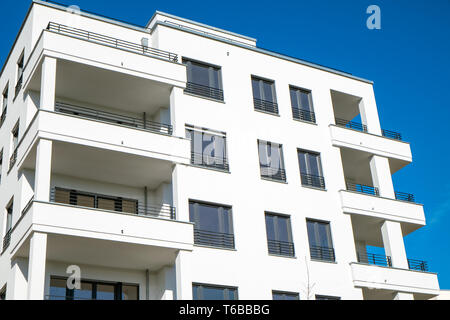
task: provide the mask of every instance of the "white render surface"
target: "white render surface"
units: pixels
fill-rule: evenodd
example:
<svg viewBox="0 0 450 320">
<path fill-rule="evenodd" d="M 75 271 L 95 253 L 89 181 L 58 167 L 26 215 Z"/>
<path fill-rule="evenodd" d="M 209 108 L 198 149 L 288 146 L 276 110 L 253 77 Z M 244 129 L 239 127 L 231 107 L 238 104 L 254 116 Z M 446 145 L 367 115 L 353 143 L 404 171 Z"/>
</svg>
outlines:
<svg viewBox="0 0 450 320">
<path fill-rule="evenodd" d="M 0 236 L 4 245 L 7 232 L 7 207 L 13 201 L 12 229 L 9 244 L 0 256 L 0 291 L 6 288 L 6 298 L 42 300 L 50 296 L 50 277 L 67 277 L 66 268 L 71 265 L 79 265 L 83 279 L 139 285 L 139 299 L 193 299 L 192 283 L 237 287 L 239 299 L 272 300 L 272 291 L 299 293 L 301 300 L 315 299 L 316 295 L 337 297 L 347 300 L 392 296 L 396 299 L 428 299 L 439 294 L 437 274 L 410 270 L 402 237 L 425 225 L 425 214 L 422 205 L 395 199 L 391 175 L 413 161 L 409 143 L 383 137 L 372 82 L 258 49 L 254 39 L 157 12 L 144 29 L 88 14 L 72 15 L 64 7 L 34 0 L 0 77 L 0 91 L 8 85 L 8 107 L 5 121 L 0 128 L 0 148 L 3 152 L 0 192 Z M 190 221 L 189 200 L 232 206 L 235 248 L 227 250 L 202 246 L 194 244 L 194 224 Z M 135 200 L 148 205 L 176 208 L 176 219 L 142 216 L 51 202 L 51 195 L 55 187 Z M 186 125 L 225 133 L 229 173 L 191 165 L 191 143 L 186 137 Z M 224 101 L 220 102 L 185 93 L 187 78 L 184 57 L 221 67 Z M 149 56 L 46 30 L 51 22 L 139 44 L 145 37 L 150 47 L 177 54 L 178 61 Z M 55 105 L 60 102 L 134 118 L 142 118 L 172 126 L 174 133 L 152 132 L 116 123 L 57 112 Z M 265 212 L 290 215 L 295 257 L 268 255 Z M 329 221 L 336 260 L 331 263 L 311 259 L 306 219 Z M 282 144 L 287 181 L 280 183 L 261 178 L 257 140 Z M 326 190 L 302 186 L 297 149 L 309 150 L 320 153 Z M 276 116 L 254 110 L 251 75 L 274 80 L 280 115 Z M 289 90 L 290 85 L 311 90 L 317 124 L 293 120 Z M 370 130 L 366 133 L 335 126 L 337 113 L 357 115 L 332 100 L 332 91 L 358 100 L 355 107 Z M 393 268 L 358 263 L 357 251 L 366 251 L 366 244 L 382 247 L 394 260 Z M 381 197 L 346 191 L 346 178 L 357 175 L 379 189 Z M 17 62 L 24 49 L 25 59 L 22 88 L 16 98 Z M 14 149 L 11 133 L 16 123 L 20 123 L 16 162 L 8 168 Z M 361 156 L 365 163 L 360 169 L 345 163 L 348 154 Z"/>
</svg>

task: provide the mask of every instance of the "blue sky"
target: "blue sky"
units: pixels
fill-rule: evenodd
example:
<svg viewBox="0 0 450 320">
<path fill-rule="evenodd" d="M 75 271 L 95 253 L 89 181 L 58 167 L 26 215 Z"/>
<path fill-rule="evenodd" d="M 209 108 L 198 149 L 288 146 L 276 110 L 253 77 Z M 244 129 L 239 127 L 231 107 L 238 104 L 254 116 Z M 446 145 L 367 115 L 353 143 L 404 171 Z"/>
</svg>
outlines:
<svg viewBox="0 0 450 320">
<path fill-rule="evenodd" d="M 442 289 L 450 289 L 450 170 L 447 164 L 450 156 L 449 142 L 450 96 L 450 0 L 376 0 L 371 1 L 359 0 L 260 1 L 169 1 L 165 0 L 141 1 L 135 0 L 121 1 L 99 0 L 60 0 L 59 2 L 68 5 L 75 4 L 86 10 L 145 26 L 155 9 L 256 38 L 260 47 L 345 71 L 373 81 L 382 127 L 402 133 L 405 140 L 412 143 L 414 163 L 397 172 L 393 178 L 396 190 L 415 194 L 419 202 L 424 203 L 428 225 L 405 238 L 407 252 L 409 257 L 428 261 L 432 271 L 438 272 Z M 2 66 L 31 2 L 27 0 L 3 1 L 0 16 L 1 25 L 0 62 Z M 382 30 L 367 30 L 366 25 L 366 8 L 373 3 L 381 7 Z"/>
</svg>

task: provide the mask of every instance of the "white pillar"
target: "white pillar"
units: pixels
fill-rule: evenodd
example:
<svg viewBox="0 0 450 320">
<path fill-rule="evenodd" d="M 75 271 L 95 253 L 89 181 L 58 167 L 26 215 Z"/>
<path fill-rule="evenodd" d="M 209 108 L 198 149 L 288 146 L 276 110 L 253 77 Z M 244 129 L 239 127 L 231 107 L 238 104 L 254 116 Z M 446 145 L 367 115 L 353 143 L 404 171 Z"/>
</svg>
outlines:
<svg viewBox="0 0 450 320">
<path fill-rule="evenodd" d="M 179 106 L 182 107 L 182 99 L 184 94 L 183 89 L 178 87 L 174 87 L 171 92 L 170 99 L 170 115 L 171 123 L 173 127 L 173 136 L 184 137 L 186 136 L 185 131 L 185 124 L 183 120 L 184 119 L 180 119 L 182 112 L 178 111 L 177 113 L 176 111 Z"/>
<path fill-rule="evenodd" d="M 414 300 L 414 295 L 411 293 L 397 292 L 394 297 L 394 300 Z"/>
<path fill-rule="evenodd" d="M 28 300 L 44 300 L 45 276 L 46 261 L 47 243 L 47 234 L 35 232 L 32 236 L 30 240 L 29 267 L 28 265 Z"/>
<path fill-rule="evenodd" d="M 387 198 L 395 199 L 395 194 L 393 186 L 391 173 L 388 158 L 381 157 L 376 155 L 373 155 L 370 161 L 370 166 L 372 178 L 374 186 L 378 188 L 381 196 Z"/>
<path fill-rule="evenodd" d="M 18 258 L 13 260 L 11 264 L 12 265 L 10 274 L 8 279 L 6 295 L 6 300 L 26 300 L 27 298 L 28 285 L 27 282 L 27 276 L 28 272 L 27 267 L 27 261 L 22 258 Z"/>
<path fill-rule="evenodd" d="M 191 272 L 192 268 L 192 261 L 191 263 L 192 256 L 191 252 L 185 251 L 179 251 L 176 260 L 175 264 L 176 282 L 176 300 L 192 300 L 192 276 Z"/>
<path fill-rule="evenodd" d="M 44 57 L 42 65 L 41 80 L 40 103 L 40 109 L 44 110 L 53 111 L 55 104 L 56 71 L 57 61 L 55 58 L 48 57 Z"/>
<path fill-rule="evenodd" d="M 391 257 L 392 261 L 392 266 L 396 268 L 409 269 L 403 238 L 401 226 L 399 222 L 385 221 L 381 227 L 382 237 L 386 254 L 386 255 Z"/>
<path fill-rule="evenodd" d="M 178 221 L 190 222 L 189 211 L 189 206 L 188 197 L 183 193 L 183 189 L 181 187 L 180 180 L 182 180 L 181 176 L 184 166 L 180 164 L 176 164 L 173 170 L 172 175 L 172 195 L 173 205 L 176 209 L 176 217 Z"/>
<path fill-rule="evenodd" d="M 43 139 L 40 139 L 37 146 L 36 157 L 36 165 L 34 187 L 35 196 L 35 200 L 40 201 L 49 202 L 50 198 L 51 169 L 52 153 L 52 141 Z"/>
<path fill-rule="evenodd" d="M 161 270 L 162 284 L 162 295 L 161 300 L 174 300 L 174 292 L 176 289 L 176 282 L 174 268 L 166 267 L 165 267 Z"/>
<path fill-rule="evenodd" d="M 361 118 L 363 124 L 367 125 L 368 131 L 370 133 L 378 135 L 381 135 L 382 131 L 381 130 L 379 118 L 374 94 L 372 89 L 370 95 L 371 96 L 367 96 L 359 102 L 359 107 Z"/>
</svg>

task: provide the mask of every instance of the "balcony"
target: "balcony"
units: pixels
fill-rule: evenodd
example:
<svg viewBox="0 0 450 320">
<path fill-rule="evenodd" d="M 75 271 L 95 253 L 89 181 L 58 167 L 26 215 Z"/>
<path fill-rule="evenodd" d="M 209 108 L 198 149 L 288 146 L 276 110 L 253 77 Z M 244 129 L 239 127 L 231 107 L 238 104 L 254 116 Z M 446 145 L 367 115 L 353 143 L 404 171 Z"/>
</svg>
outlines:
<svg viewBox="0 0 450 320">
<path fill-rule="evenodd" d="M 187 93 L 204 97 L 220 101 L 224 101 L 224 95 L 223 90 L 191 82 L 187 82 L 185 91 L 183 92 Z"/>
<path fill-rule="evenodd" d="M 229 172 L 229 168 L 228 159 L 225 157 L 216 157 L 201 153 L 199 153 L 191 152 L 191 164 L 193 165 L 214 169 Z"/>
<path fill-rule="evenodd" d="M 292 108 L 293 118 L 296 120 L 306 121 L 307 122 L 316 123 L 316 118 L 315 113 L 308 110 L 301 109 L 293 107 Z"/>
<path fill-rule="evenodd" d="M 220 248 L 233 249 L 235 248 L 234 234 L 222 233 L 214 231 L 202 230 L 198 229 L 194 229 L 194 242 L 196 245 L 212 247 Z"/>
<path fill-rule="evenodd" d="M 311 259 L 321 261 L 331 262 L 335 262 L 335 253 L 334 248 L 325 247 L 317 246 L 310 246 L 310 251 Z"/>
<path fill-rule="evenodd" d="M 350 191 L 364 194 L 376 196 L 379 196 L 379 192 L 378 188 L 372 186 L 368 186 L 360 184 L 358 184 L 350 182 L 346 182 L 346 187 L 348 191 Z"/>
<path fill-rule="evenodd" d="M 360 123 L 342 119 L 337 118 L 336 117 L 335 122 L 337 126 L 358 131 L 368 133 L 367 126 Z"/>
<path fill-rule="evenodd" d="M 357 259 L 359 263 L 365 263 L 371 265 L 381 266 L 386 267 L 392 267 L 392 260 L 390 256 L 380 254 L 366 253 L 357 252 Z M 408 259 L 408 264 L 409 270 L 425 272 L 429 272 L 428 262 L 424 261 L 411 259 Z"/>
<path fill-rule="evenodd" d="M 275 240 L 268 240 L 268 246 L 269 254 L 281 256 L 293 257 L 295 256 L 295 252 L 294 245 L 292 242 L 279 241 Z"/>
<path fill-rule="evenodd" d="M 311 187 L 321 189 L 325 189 L 325 182 L 324 177 L 320 176 L 307 174 L 301 173 L 301 181 L 303 186 Z"/>
<path fill-rule="evenodd" d="M 255 110 L 256 110 L 273 114 L 278 115 L 279 113 L 278 104 L 275 102 L 263 100 L 258 99 L 254 98 L 254 106 Z"/>
<path fill-rule="evenodd" d="M 261 177 L 265 179 L 274 180 L 272 181 L 286 182 L 286 173 L 285 169 L 277 168 L 273 168 L 269 166 L 261 165 L 260 164 Z"/>
</svg>

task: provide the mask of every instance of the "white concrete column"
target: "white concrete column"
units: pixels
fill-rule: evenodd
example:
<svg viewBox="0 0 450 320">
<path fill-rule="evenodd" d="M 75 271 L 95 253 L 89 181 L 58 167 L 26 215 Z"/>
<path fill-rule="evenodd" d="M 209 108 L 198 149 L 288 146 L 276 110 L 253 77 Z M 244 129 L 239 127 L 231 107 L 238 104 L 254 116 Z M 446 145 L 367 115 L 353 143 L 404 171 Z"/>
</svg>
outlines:
<svg viewBox="0 0 450 320">
<path fill-rule="evenodd" d="M 178 221 L 190 222 L 189 213 L 189 204 L 187 196 L 183 192 L 180 181 L 181 180 L 180 176 L 184 167 L 184 166 L 180 164 L 176 164 L 173 170 L 172 175 L 172 187 L 173 205 L 176 209 L 176 216 Z"/>
<path fill-rule="evenodd" d="M 391 173 L 388 158 L 381 157 L 374 154 L 370 160 L 370 167 L 371 171 L 372 179 L 374 186 L 378 188 L 381 196 L 387 198 L 395 199 L 395 194 L 393 186 Z"/>
<path fill-rule="evenodd" d="M 28 270 L 27 261 L 22 258 L 17 258 L 11 262 L 11 271 L 8 280 L 7 284 L 6 299 L 9 300 L 27 300 L 28 282 L 27 284 Z"/>
<path fill-rule="evenodd" d="M 43 233 L 39 233 L 35 232 L 32 236 L 30 240 L 29 264 L 28 267 L 28 300 L 44 300 L 45 278 L 46 259 L 47 245 L 47 234 Z"/>
<path fill-rule="evenodd" d="M 55 91 L 56 83 L 56 75 L 57 59 L 49 57 L 44 57 L 42 65 L 41 81 L 40 102 L 40 109 L 50 111 L 54 111 L 55 103 L 55 99 L 56 89 Z"/>
<path fill-rule="evenodd" d="M 414 300 L 414 295 L 411 293 L 397 292 L 394 297 L 394 300 Z"/>
<path fill-rule="evenodd" d="M 183 89 L 178 87 L 174 87 L 171 92 L 170 99 L 170 115 L 171 123 L 173 127 L 173 136 L 184 137 L 186 136 L 185 131 L 185 123 L 181 117 L 183 113 L 180 109 L 177 112 L 177 108 L 183 108 L 182 101 L 183 97 L 184 93 L 183 94 Z"/>
<path fill-rule="evenodd" d="M 404 244 L 402 231 L 400 223 L 391 221 L 385 221 L 381 227 L 382 237 L 386 255 L 391 257 L 393 267 L 398 268 L 405 269 L 409 269 L 407 257 Z"/>
<path fill-rule="evenodd" d="M 362 123 L 366 125 L 369 133 L 375 134 L 380 136 L 382 132 L 381 130 L 378 112 L 376 104 L 375 97 L 372 89 L 370 95 L 371 96 L 367 96 L 360 101 L 359 107 L 361 118 Z"/>
<path fill-rule="evenodd" d="M 176 300 L 192 300 L 192 272 L 191 274 L 192 266 L 192 253 L 187 251 L 179 251 L 176 260 L 175 264 L 176 282 Z"/>
<path fill-rule="evenodd" d="M 40 201 L 49 202 L 50 198 L 51 169 L 52 153 L 52 141 L 43 139 L 40 139 L 37 146 L 36 157 L 36 165 L 34 187 L 35 196 L 35 200 Z"/>
<path fill-rule="evenodd" d="M 162 295 L 161 300 L 174 300 L 174 292 L 176 289 L 176 284 L 175 271 L 173 267 L 172 268 L 168 267 L 166 267 L 161 270 L 162 290 Z"/>
</svg>

